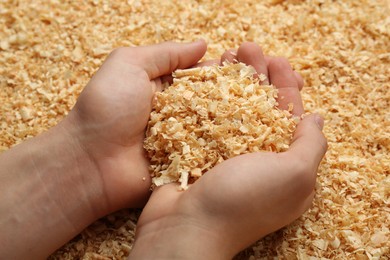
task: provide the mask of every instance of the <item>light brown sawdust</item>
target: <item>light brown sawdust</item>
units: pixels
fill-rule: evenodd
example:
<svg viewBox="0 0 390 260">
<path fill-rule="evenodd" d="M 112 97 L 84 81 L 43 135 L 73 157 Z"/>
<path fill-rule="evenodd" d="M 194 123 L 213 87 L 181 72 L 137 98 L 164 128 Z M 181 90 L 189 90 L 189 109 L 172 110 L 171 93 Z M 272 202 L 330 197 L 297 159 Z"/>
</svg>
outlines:
<svg viewBox="0 0 390 260">
<path fill-rule="evenodd" d="M 92 1 L 88 2 L 36 1 L 8 1 L 0 2 L 0 152 L 53 126 L 67 114 L 87 81 L 114 47 L 150 44 L 168 40 L 188 41 L 204 37 L 210 45 L 206 58 L 215 58 L 226 49 L 235 48 L 243 41 L 254 41 L 261 45 L 265 53 L 288 57 L 294 68 L 302 74 L 306 83 L 303 95 L 306 111 L 319 112 L 326 117 L 325 133 L 329 141 L 329 150 L 319 170 L 316 197 L 312 208 L 292 225 L 261 240 L 238 256 L 239 259 L 256 259 L 277 257 L 281 259 L 387 259 L 389 254 L 389 207 L 390 93 L 389 89 L 390 61 L 390 31 L 389 4 L 387 0 L 371 1 L 367 0 L 347 1 L 316 0 L 306 1 L 297 0 L 275 1 L 190 1 Z M 50 259 L 122 259 L 131 247 L 135 219 L 128 210 L 114 216 L 125 223 L 123 232 L 119 231 L 123 225 L 107 226 L 108 217 L 90 226 L 99 230 L 87 237 L 80 235 L 52 255 Z M 121 241 L 127 246 L 121 249 Z"/>
<path fill-rule="evenodd" d="M 193 183 L 214 166 L 228 159 L 242 154 L 261 151 L 282 152 L 287 150 L 292 139 L 292 135 L 299 119 L 293 117 L 288 111 L 284 111 L 277 108 L 277 101 L 278 91 L 274 86 L 261 84 L 266 78 L 264 74 L 257 75 L 255 69 L 242 63 L 225 63 L 221 66 L 217 65 L 180 70 L 176 70 L 173 74 L 173 84 L 156 95 L 154 104 L 146 132 L 144 147 L 150 160 L 153 187 L 175 182 L 180 182 L 180 190 L 186 190 L 189 183 Z"/>
</svg>

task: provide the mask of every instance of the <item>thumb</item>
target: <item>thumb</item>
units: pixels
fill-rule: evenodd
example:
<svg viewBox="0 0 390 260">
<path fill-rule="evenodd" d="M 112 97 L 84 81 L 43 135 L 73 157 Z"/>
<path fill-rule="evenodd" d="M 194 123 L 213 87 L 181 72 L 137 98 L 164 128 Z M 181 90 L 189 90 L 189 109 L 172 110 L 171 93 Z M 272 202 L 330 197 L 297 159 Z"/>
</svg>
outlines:
<svg viewBox="0 0 390 260">
<path fill-rule="evenodd" d="M 295 131 L 293 138 L 292 144 L 287 152 L 303 161 L 314 170 L 316 170 L 326 152 L 327 148 L 327 141 L 325 137 L 322 132 L 324 121 L 320 115 L 316 114 L 312 114 L 305 117 L 298 125 Z"/>
<path fill-rule="evenodd" d="M 206 52 L 207 46 L 204 40 L 199 40 L 191 43 L 184 43 L 166 42 L 161 44 L 139 47 L 129 48 L 127 58 L 130 63 L 139 67 L 140 67 L 146 71 L 150 79 L 154 79 L 158 77 L 172 73 L 175 69 L 182 69 L 190 67 L 197 63 L 203 56 Z"/>
</svg>

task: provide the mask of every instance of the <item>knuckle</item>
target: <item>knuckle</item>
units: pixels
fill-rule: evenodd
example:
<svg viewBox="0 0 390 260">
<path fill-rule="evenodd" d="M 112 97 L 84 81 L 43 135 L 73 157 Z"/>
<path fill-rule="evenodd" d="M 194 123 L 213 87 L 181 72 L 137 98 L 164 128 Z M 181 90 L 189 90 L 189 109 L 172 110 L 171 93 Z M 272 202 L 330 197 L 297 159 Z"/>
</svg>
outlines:
<svg viewBox="0 0 390 260">
<path fill-rule="evenodd" d="M 117 47 L 119 48 L 115 48 L 110 54 L 111 57 L 115 57 L 117 56 L 119 57 L 123 56 L 128 53 L 130 48 L 128 47 Z"/>
<path fill-rule="evenodd" d="M 114 60 L 120 61 L 124 61 L 128 64 L 134 64 L 132 65 L 142 64 L 143 60 L 143 56 L 140 51 L 142 47 L 118 47 L 113 50 L 110 54 L 108 58 Z"/>
</svg>

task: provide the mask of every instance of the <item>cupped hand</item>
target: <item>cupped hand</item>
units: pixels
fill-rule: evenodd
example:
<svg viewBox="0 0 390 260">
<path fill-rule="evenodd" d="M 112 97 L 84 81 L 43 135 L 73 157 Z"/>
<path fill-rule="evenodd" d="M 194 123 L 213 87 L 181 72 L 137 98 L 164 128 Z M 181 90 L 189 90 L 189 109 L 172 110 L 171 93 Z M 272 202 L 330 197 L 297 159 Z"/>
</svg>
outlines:
<svg viewBox="0 0 390 260">
<path fill-rule="evenodd" d="M 113 51 L 82 92 L 74 108 L 66 119 L 64 125 L 70 129 L 78 129 L 74 137 L 91 160 L 91 164 L 95 165 L 100 182 L 103 187 L 107 206 L 107 213 L 120 208 L 142 206 L 150 196 L 150 175 L 148 169 L 149 164 L 144 155 L 143 144 L 144 133 L 152 107 L 154 93 L 161 88 L 163 79 L 177 69 L 191 67 L 201 59 L 207 48 L 204 41 L 198 41 L 193 43 L 183 44 L 170 42 L 152 46 L 128 48 L 120 48 Z M 91 173 L 86 173 L 85 180 L 91 179 Z"/>
<path fill-rule="evenodd" d="M 304 118 L 298 125 L 289 150 L 283 153 L 262 152 L 243 155 L 227 160 L 216 166 L 184 192 L 178 191 L 176 184 L 165 185 L 155 190 L 143 211 L 138 223 L 135 245 L 131 257 L 135 259 L 153 257 L 153 253 L 172 259 L 225 259 L 231 257 L 260 238 L 292 222 L 310 207 L 313 197 L 317 168 L 327 149 L 326 140 L 322 133 L 323 119 L 317 115 L 311 115 Z M 221 60 L 238 61 L 254 66 L 257 72 L 267 76 L 266 84 L 271 83 L 279 89 L 279 107 L 287 110 L 289 103 L 293 103 L 293 113 L 299 117 L 304 111 L 299 91 L 303 85 L 303 81 L 299 74 L 294 72 L 287 60 L 283 58 L 273 58 L 264 56 L 260 47 L 253 43 L 243 43 L 237 51 L 226 51 Z M 154 246 L 152 250 L 147 250 L 151 242 Z"/>
</svg>

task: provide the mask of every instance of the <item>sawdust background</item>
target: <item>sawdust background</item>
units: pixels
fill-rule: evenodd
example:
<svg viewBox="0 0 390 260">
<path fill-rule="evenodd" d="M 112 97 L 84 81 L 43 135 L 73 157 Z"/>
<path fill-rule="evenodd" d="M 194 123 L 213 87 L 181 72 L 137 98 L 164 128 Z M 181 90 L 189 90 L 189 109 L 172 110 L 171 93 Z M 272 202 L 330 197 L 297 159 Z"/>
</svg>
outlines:
<svg viewBox="0 0 390 260">
<path fill-rule="evenodd" d="M 336 259 L 389 259 L 389 198 L 390 188 L 389 165 L 390 91 L 389 86 L 390 64 L 390 32 L 389 1 L 332 1 L 328 0 L 288 1 L 147 1 L 6 1 L 0 1 L 0 152 L 51 127 L 63 118 L 72 107 L 82 89 L 110 51 L 115 47 L 151 44 L 168 40 L 187 41 L 203 38 L 210 44 L 206 58 L 216 58 L 226 49 L 238 47 L 243 41 L 254 41 L 261 45 L 265 53 L 287 57 L 306 82 L 303 97 L 307 111 L 321 113 L 326 119 L 325 133 L 329 141 L 329 150 L 319 170 L 316 198 L 312 209 L 290 226 L 265 238 L 239 255 L 238 259 L 255 259 L 277 257 L 284 259 L 307 259 L 311 256 Z M 138 211 L 124 210 L 97 221 L 69 243 L 52 255 L 51 259 L 120 259 L 125 257 L 131 249 Z"/>
</svg>

